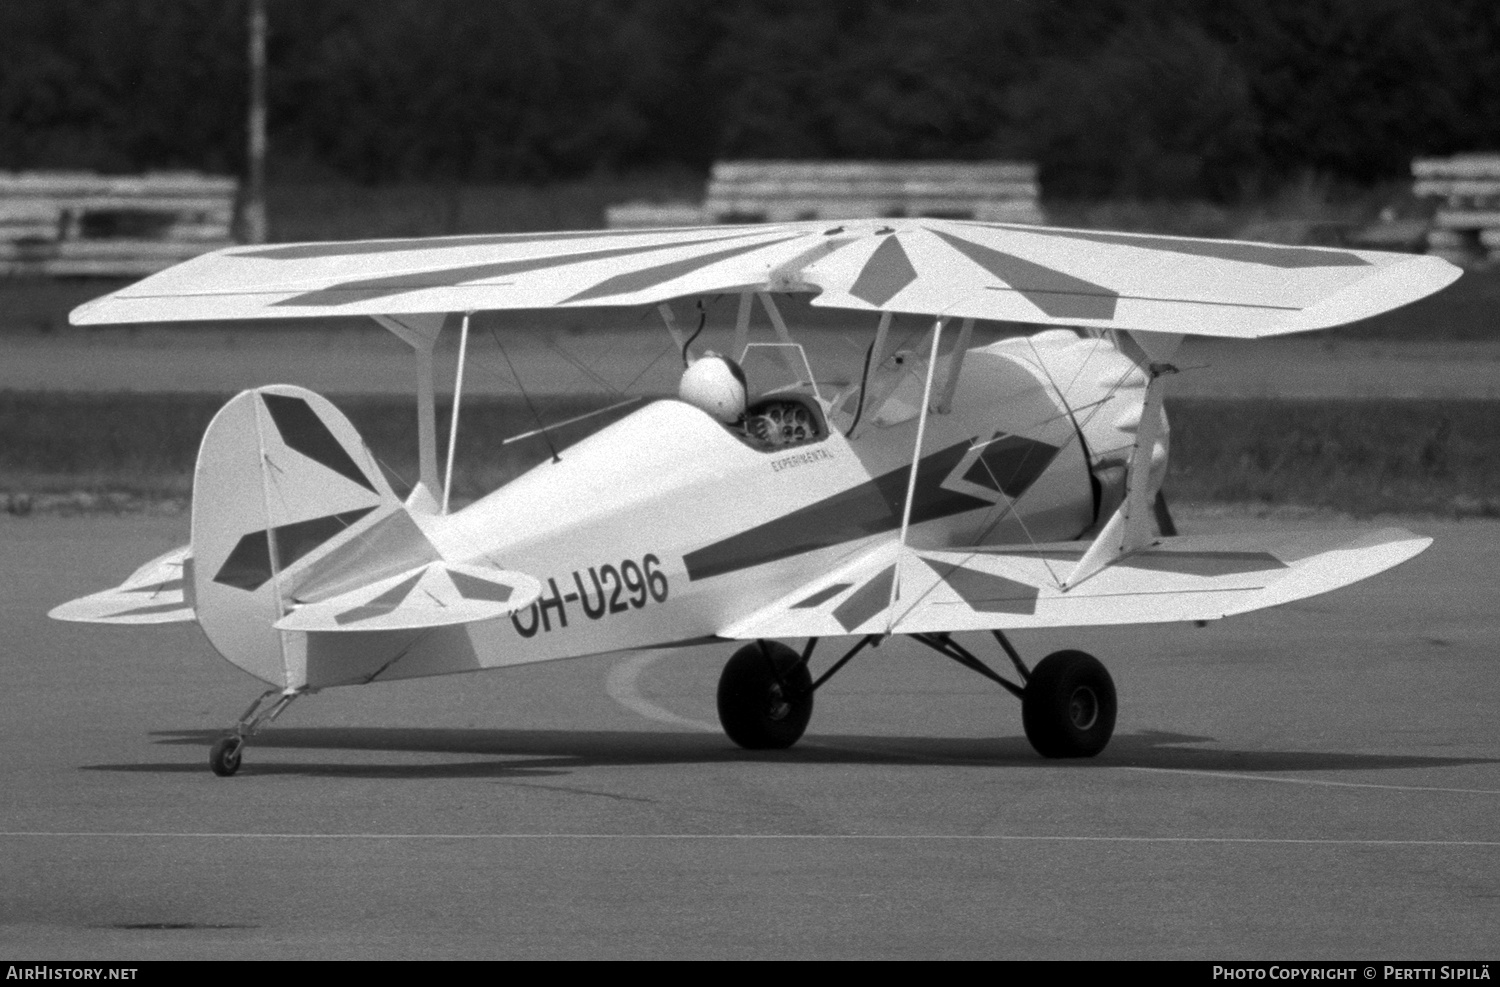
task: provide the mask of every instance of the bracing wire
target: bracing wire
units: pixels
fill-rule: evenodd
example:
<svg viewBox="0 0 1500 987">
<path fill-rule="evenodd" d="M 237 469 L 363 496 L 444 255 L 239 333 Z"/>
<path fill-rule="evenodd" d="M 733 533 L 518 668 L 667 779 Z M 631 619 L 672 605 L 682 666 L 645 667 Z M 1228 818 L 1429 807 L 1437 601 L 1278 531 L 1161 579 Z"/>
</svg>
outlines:
<svg viewBox="0 0 1500 987">
<path fill-rule="evenodd" d="M 873 339 L 867 349 L 864 359 L 857 405 L 854 417 L 847 431 L 848 435 L 852 437 L 860 421 L 864 407 L 869 372 L 875 344 Z"/>
<path fill-rule="evenodd" d="M 547 443 L 554 463 L 560 462 L 560 457 L 550 435 L 541 419 L 509 357 L 492 327 L 491 334 L 502 356 L 505 360 L 528 408 L 531 412 L 538 429 Z"/>
<path fill-rule="evenodd" d="M 1018 508 L 1021 500 L 1027 495 L 1024 491 L 1020 496 L 1010 500 L 1005 505 L 997 505 L 1000 509 L 994 519 L 986 523 L 975 539 L 975 543 L 982 544 L 998 526 L 1009 517 L 1013 517 L 1033 550 L 1041 547 L 1026 525 Z M 1070 418 L 1077 411 L 1091 409 L 1082 424 L 1087 424 L 1103 407 L 1111 401 L 1115 394 L 1136 369 L 1133 365 L 1123 373 L 1110 387 L 1103 398 L 1093 403 L 1074 409 L 1064 404 Z M 939 584 L 935 583 L 903 610 L 903 617 L 916 609 Z M 970 550 L 959 562 L 951 563 L 950 573 L 982 553 Z M 1074 442 L 1080 440 L 1080 429 L 1076 427 L 1059 449 L 1059 453 Z M 1047 559 L 1041 559 L 1055 585 L 1062 586 L 1057 574 Z M 1001 485 L 987 462 L 981 458 L 981 462 L 997 488 Z M 1033 354 L 1041 361 L 1033 346 Z M 986 443 L 975 443 L 976 447 Z"/>
<path fill-rule="evenodd" d="M 707 313 L 703 302 L 701 298 L 696 302 L 699 313 L 698 325 L 692 335 L 683 343 L 681 357 L 684 367 L 689 366 L 688 352 L 691 345 L 703 331 L 706 324 Z"/>
</svg>

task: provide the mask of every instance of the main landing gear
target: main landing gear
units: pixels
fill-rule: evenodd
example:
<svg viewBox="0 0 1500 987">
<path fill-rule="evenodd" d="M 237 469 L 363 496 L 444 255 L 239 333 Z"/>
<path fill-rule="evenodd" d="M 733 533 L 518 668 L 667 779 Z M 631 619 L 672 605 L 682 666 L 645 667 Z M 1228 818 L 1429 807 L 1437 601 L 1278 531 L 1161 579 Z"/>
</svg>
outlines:
<svg viewBox="0 0 1500 987">
<path fill-rule="evenodd" d="M 1022 680 L 1020 686 L 998 674 L 947 634 L 912 634 L 912 639 L 996 682 L 1021 700 L 1023 724 L 1028 740 L 1040 755 L 1051 758 L 1091 757 L 1103 751 L 1112 736 L 1118 704 L 1114 684 L 1103 664 L 1083 651 L 1065 650 L 1050 654 L 1030 670 L 1001 631 L 991 631 Z M 881 635 L 869 635 L 861 640 L 814 682 L 807 667 L 818 639 L 810 639 L 801 654 L 778 642 L 760 641 L 742 647 L 728 662 L 721 676 L 717 695 L 720 720 L 729 738 L 744 749 L 782 749 L 792 746 L 802 736 L 812 713 L 814 692 L 865 647 L 881 642 Z"/>
<path fill-rule="evenodd" d="M 272 689 L 265 692 L 254 701 L 237 722 L 234 732 L 219 739 L 212 745 L 209 756 L 209 765 L 215 776 L 226 777 L 234 775 L 240 768 L 244 746 L 247 740 L 267 724 L 275 720 L 296 698 L 307 690 L 290 690 Z M 274 702 L 266 705 L 275 696 Z"/>
</svg>

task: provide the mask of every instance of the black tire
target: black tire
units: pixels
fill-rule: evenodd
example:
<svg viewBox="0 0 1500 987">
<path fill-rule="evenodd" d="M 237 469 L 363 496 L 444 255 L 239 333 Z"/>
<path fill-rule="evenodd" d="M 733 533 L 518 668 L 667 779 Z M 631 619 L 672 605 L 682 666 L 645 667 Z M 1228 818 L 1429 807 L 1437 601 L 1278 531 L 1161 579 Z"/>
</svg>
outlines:
<svg viewBox="0 0 1500 987">
<path fill-rule="evenodd" d="M 240 768 L 243 742 L 238 736 L 225 736 L 214 743 L 209 754 L 209 764 L 214 774 L 221 777 L 233 776 Z"/>
<path fill-rule="evenodd" d="M 800 656 L 787 646 L 776 642 L 756 642 L 739 649 L 724 667 L 716 694 L 719 718 L 727 736 L 740 747 L 751 750 L 784 749 L 794 745 L 805 731 L 813 710 L 812 680 L 807 667 L 799 664 Z"/>
<path fill-rule="evenodd" d="M 1031 673 L 1023 694 L 1023 722 L 1027 738 L 1038 753 L 1049 758 L 1093 757 L 1104 749 L 1111 738 L 1116 721 L 1117 699 L 1114 684 L 1103 664 L 1089 654 L 1074 649 L 1052 653 L 1041 661 Z"/>
</svg>

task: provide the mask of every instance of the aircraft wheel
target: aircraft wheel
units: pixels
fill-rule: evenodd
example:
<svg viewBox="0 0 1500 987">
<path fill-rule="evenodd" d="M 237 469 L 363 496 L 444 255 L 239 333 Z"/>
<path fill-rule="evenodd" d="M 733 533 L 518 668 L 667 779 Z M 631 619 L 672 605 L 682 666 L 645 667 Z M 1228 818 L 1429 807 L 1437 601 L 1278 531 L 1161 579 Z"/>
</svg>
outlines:
<svg viewBox="0 0 1500 987">
<path fill-rule="evenodd" d="M 1095 657 L 1081 651 L 1065 650 L 1048 655 L 1032 671 L 1022 698 L 1023 723 L 1028 740 L 1040 755 L 1052 758 L 1091 757 L 1103 750 L 1112 736 L 1117 712 L 1116 691 L 1109 673 Z"/>
<path fill-rule="evenodd" d="M 225 736 L 214 743 L 209 754 L 209 764 L 214 774 L 221 777 L 233 776 L 240 767 L 243 744 L 243 740 L 237 736 Z"/>
<path fill-rule="evenodd" d="M 789 748 L 802 736 L 811 717 L 813 706 L 812 680 L 807 666 L 798 664 L 800 656 L 790 648 L 777 642 L 757 642 L 745 646 L 735 653 L 722 672 L 717 693 L 719 718 L 727 736 L 739 746 L 752 750 Z M 780 678 L 772 672 L 772 662 Z"/>
</svg>

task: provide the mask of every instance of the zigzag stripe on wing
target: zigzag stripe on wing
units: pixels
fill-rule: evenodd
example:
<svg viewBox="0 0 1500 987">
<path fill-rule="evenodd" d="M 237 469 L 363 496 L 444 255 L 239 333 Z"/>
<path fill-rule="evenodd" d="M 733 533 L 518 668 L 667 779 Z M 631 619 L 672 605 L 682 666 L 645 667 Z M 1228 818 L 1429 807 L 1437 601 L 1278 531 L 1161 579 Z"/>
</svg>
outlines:
<svg viewBox="0 0 1500 987">
<path fill-rule="evenodd" d="M 934 234 L 1027 299 L 1044 313 L 1055 318 L 1110 319 L 1114 317 L 1119 294 L 1108 288 L 1022 258 L 933 229 Z"/>
<path fill-rule="evenodd" d="M 423 239 L 393 239 L 346 242 L 319 242 L 237 251 L 235 256 L 261 259 L 294 261 L 366 256 L 375 254 L 426 251 L 441 249 L 467 249 L 478 247 L 528 243 L 563 242 L 578 240 L 605 240 L 632 237 L 654 237 L 674 233 L 703 235 L 707 231 L 702 227 L 681 227 L 668 229 L 590 230 L 580 231 L 474 235 Z M 726 238 L 743 233 L 743 226 L 726 226 L 713 229 Z"/>
<path fill-rule="evenodd" d="M 808 235 L 800 231 L 789 236 L 770 241 L 739 246 L 614 276 L 563 300 L 562 304 L 630 294 L 653 288 L 730 258 L 756 250 L 775 246 Z"/>
<path fill-rule="evenodd" d="M 1370 262 L 1355 254 L 1334 249 L 1261 244 L 1236 241 L 1218 241 L 1133 234 L 1052 229 L 992 223 L 965 224 L 1013 231 L 1030 235 L 1069 239 L 1264 265 L 1282 269 L 1370 266 Z"/>
<path fill-rule="evenodd" d="M 389 275 L 344 282 L 281 300 L 275 306 L 298 306 L 341 305 L 350 301 L 349 295 L 356 293 L 361 301 L 430 288 L 440 288 L 514 274 L 519 274 L 612 258 L 633 256 L 751 236 L 756 233 L 741 233 L 734 237 L 712 237 L 642 246 L 623 247 L 429 270 L 400 275 Z M 696 262 L 702 258 L 693 258 L 680 263 Z M 758 244 L 740 250 L 754 249 Z"/>
</svg>

